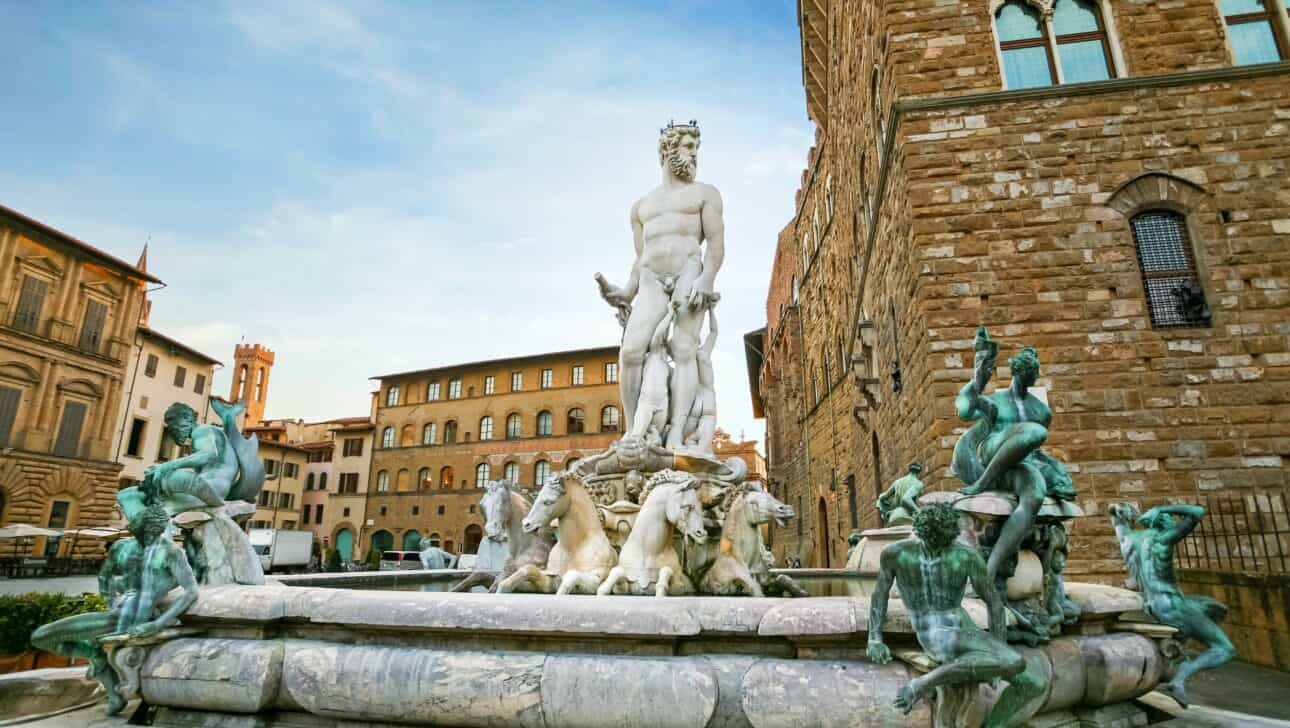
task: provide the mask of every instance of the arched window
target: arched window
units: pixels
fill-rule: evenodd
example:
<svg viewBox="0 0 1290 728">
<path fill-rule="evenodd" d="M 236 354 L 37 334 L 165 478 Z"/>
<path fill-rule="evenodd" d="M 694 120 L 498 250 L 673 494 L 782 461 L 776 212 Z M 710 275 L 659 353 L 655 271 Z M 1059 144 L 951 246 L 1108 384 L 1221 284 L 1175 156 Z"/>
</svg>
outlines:
<svg viewBox="0 0 1290 728">
<path fill-rule="evenodd" d="M 265 371 L 263 367 L 262 367 L 257 370 L 256 376 L 255 393 L 255 399 L 262 402 L 264 394 L 264 379 Z"/>
<path fill-rule="evenodd" d="M 535 463 L 534 469 L 535 477 L 535 488 L 541 488 L 550 477 L 550 463 L 546 460 L 540 460 Z"/>
<path fill-rule="evenodd" d="M 432 445 L 436 443 L 437 435 L 437 428 L 436 423 L 427 423 L 423 428 L 423 432 L 422 445 Z"/>
<path fill-rule="evenodd" d="M 379 493 L 385 493 L 389 491 L 389 478 L 388 471 L 382 470 L 377 473 L 376 486 L 376 491 Z"/>
<path fill-rule="evenodd" d="M 1235 65 L 1242 65 L 1275 62 L 1285 58 L 1282 42 L 1275 29 L 1273 17 L 1277 11 L 1267 6 L 1266 0 L 1220 0 Z"/>
<path fill-rule="evenodd" d="M 454 473 L 452 466 L 445 466 L 440 470 L 439 488 L 449 489 L 453 487 Z"/>
<path fill-rule="evenodd" d="M 1056 0 L 1052 20 L 1062 83 L 1076 83 L 1109 79 L 1115 76 L 1107 30 L 1100 11 L 1097 0 Z"/>
<path fill-rule="evenodd" d="M 313 490 L 315 481 L 315 474 L 311 472 L 312 473 L 308 473 L 306 477 L 305 490 Z"/>
<path fill-rule="evenodd" d="M 431 477 L 431 473 L 429 468 L 422 468 L 418 471 L 417 486 L 420 489 L 429 488 L 433 486 L 433 481 Z"/>
<path fill-rule="evenodd" d="M 519 439 L 522 435 L 522 417 L 517 413 L 513 413 L 507 417 L 506 424 L 506 435 L 507 439 Z"/>
<path fill-rule="evenodd" d="M 618 432 L 620 429 L 620 416 L 619 409 L 614 405 L 609 405 L 602 408 L 600 430 L 602 432 Z"/>
<path fill-rule="evenodd" d="M 414 445 L 414 437 L 415 433 L 412 424 L 407 424 L 401 429 L 400 438 L 400 447 L 406 447 Z"/>
<path fill-rule="evenodd" d="M 567 417 L 566 432 L 571 434 L 584 432 L 585 426 L 585 414 L 583 408 L 573 408 L 568 411 Z"/>
<path fill-rule="evenodd" d="M 1037 8 L 1024 0 L 1012 0 L 1001 7 L 995 17 L 1006 87 L 1012 89 L 1046 86 L 1058 83 L 1076 83 L 1110 79 L 1116 76 L 1108 31 L 1097 0 L 1058 0 L 1054 3 L 1050 29 Z"/>
<path fill-rule="evenodd" d="M 394 447 L 394 429 L 391 427 L 385 427 L 382 433 L 382 447 L 387 449 Z"/>
<path fill-rule="evenodd" d="M 325 491 L 327 487 L 327 483 L 328 475 L 325 471 L 319 474 L 318 485 L 318 490 Z"/>
<path fill-rule="evenodd" d="M 457 425 L 456 421 L 451 420 L 445 423 L 444 438 L 444 444 L 450 444 L 455 443 L 457 439 Z"/>
<path fill-rule="evenodd" d="M 477 524 L 469 524 L 464 531 L 464 553 L 469 554 L 476 554 L 483 537 L 483 529 Z"/>
<path fill-rule="evenodd" d="M 481 463 L 476 466 L 475 487 L 478 488 L 482 488 L 486 487 L 490 476 L 490 468 L 488 463 Z"/>
<path fill-rule="evenodd" d="M 550 411 L 540 411 L 537 417 L 537 424 L 536 433 L 538 437 L 549 436 L 552 434 L 553 419 Z"/>
<path fill-rule="evenodd" d="M 996 14 L 996 30 L 1003 61 L 1003 72 L 1006 88 L 1017 89 L 1053 85 L 1058 81 L 1049 46 L 1045 25 L 1039 10 L 1022 0 L 1014 0 L 1004 4 Z"/>
<path fill-rule="evenodd" d="M 517 463 L 511 460 L 504 465 L 504 478 L 512 483 L 519 484 L 519 467 Z"/>
<path fill-rule="evenodd" d="M 387 401 L 386 399 L 387 406 L 395 406 L 399 404 L 399 386 L 396 384 L 390 386 L 387 391 Z"/>
<path fill-rule="evenodd" d="M 493 418 L 490 416 L 485 416 L 481 418 L 479 425 L 479 440 L 484 441 L 491 440 L 493 435 Z"/>
<path fill-rule="evenodd" d="M 248 365 L 242 365 L 240 369 L 237 392 L 237 399 L 240 401 L 248 396 L 247 386 L 248 372 Z"/>
<path fill-rule="evenodd" d="M 1200 282 L 1184 215 L 1165 209 L 1150 209 L 1134 215 L 1130 222 L 1152 325 L 1156 328 L 1207 326 L 1210 322 L 1210 314 Z"/>
</svg>

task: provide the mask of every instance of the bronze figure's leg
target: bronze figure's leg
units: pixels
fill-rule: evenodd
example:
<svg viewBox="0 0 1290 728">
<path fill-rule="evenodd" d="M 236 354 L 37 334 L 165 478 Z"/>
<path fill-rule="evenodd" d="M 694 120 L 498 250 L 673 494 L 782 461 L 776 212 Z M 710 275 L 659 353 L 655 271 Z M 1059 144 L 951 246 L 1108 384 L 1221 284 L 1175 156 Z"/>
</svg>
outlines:
<svg viewBox="0 0 1290 728">
<path fill-rule="evenodd" d="M 1201 597 L 1185 598 L 1178 623 L 1171 620 L 1160 620 L 1179 627 L 1182 635 L 1200 642 L 1207 648 L 1204 652 L 1182 663 L 1171 681 L 1158 689 L 1172 696 L 1183 708 L 1188 706 L 1185 685 L 1190 676 L 1196 672 L 1220 667 L 1234 658 L 1235 650 L 1229 638 L 1209 616 L 1214 606 L 1222 607 L 1224 614 L 1227 608 L 1213 600 Z"/>
<path fill-rule="evenodd" d="M 1030 533 L 1045 496 L 1046 486 L 1040 474 L 1028 464 L 1022 463 L 1009 473 L 1008 477 L 1014 487 L 1018 502 L 1013 512 L 1003 524 L 998 538 L 991 550 L 987 566 L 987 575 L 991 584 L 996 584 L 1003 564 L 1016 555 L 1022 543 Z"/>
<path fill-rule="evenodd" d="M 963 494 L 973 495 L 988 489 L 1015 467 L 1019 466 L 1032 453 L 1042 446 L 1046 440 L 1048 433 L 1046 428 L 1036 423 L 1022 422 L 1008 427 L 1002 434 L 1002 441 L 990 458 L 982 475 L 975 483 L 960 490 Z"/>
</svg>

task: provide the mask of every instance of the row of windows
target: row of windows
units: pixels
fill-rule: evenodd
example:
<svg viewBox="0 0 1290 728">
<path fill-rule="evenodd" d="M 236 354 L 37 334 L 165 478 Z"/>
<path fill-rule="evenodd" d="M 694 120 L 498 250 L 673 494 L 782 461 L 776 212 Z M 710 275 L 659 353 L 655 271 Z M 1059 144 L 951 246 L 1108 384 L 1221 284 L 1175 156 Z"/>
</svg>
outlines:
<svg viewBox="0 0 1290 728">
<path fill-rule="evenodd" d="M 31 334 L 40 335 L 39 330 L 44 303 L 48 295 L 52 281 L 35 275 L 24 275 L 11 324 L 14 328 Z M 107 303 L 89 297 L 86 301 L 77 345 L 80 349 L 92 353 L 99 353 L 107 318 Z"/>
<path fill-rule="evenodd" d="M 295 479 L 299 477 L 299 467 L 297 463 L 291 462 L 283 462 L 278 460 L 270 459 L 265 459 L 263 462 L 266 475 L 272 476 L 277 474 L 279 470 L 280 461 L 284 477 Z"/>
<path fill-rule="evenodd" d="M 407 404 L 413 401 L 412 385 L 407 385 L 406 392 L 400 384 L 390 384 L 386 391 L 385 402 L 386 406 L 396 406 L 402 403 Z M 441 394 L 440 382 L 430 382 L 425 385 L 425 402 L 439 401 Z M 462 381 L 459 377 L 448 381 L 447 399 L 460 399 L 462 395 Z M 585 371 L 583 365 L 574 365 L 571 370 L 570 380 L 573 386 L 585 385 Z M 605 362 L 604 367 L 606 384 L 618 382 L 618 364 L 614 362 Z M 545 368 L 540 371 L 539 389 L 548 389 L 553 387 L 553 369 Z M 523 390 L 523 373 L 518 371 L 511 374 L 510 392 L 518 392 Z M 483 378 L 483 395 L 495 395 L 495 376 L 488 375 Z M 474 386 L 467 389 L 467 396 L 475 396 Z"/>
<path fill-rule="evenodd" d="M 1056 0 L 1047 20 L 1037 6 L 1026 0 L 1011 0 L 1000 7 L 994 18 L 1006 88 L 1017 89 L 1112 79 L 1118 76 L 1106 19 L 1098 0 Z M 1290 9 L 1290 0 L 1220 0 L 1219 4 L 1235 65 L 1277 62 L 1287 57 L 1285 41 L 1274 20 L 1277 10 L 1271 3 L 1280 2 Z"/>
<path fill-rule="evenodd" d="M 148 354 L 145 362 L 144 375 L 149 378 L 155 378 L 159 363 L 159 357 L 154 354 Z M 176 365 L 173 381 L 174 386 L 182 388 L 185 384 L 187 373 L 187 367 Z M 198 394 L 204 394 L 206 383 L 206 375 L 202 373 L 195 373 L 193 391 Z"/>
<path fill-rule="evenodd" d="M 620 410 L 614 404 L 603 407 L 600 414 L 600 432 L 620 432 Z M 576 406 L 566 413 L 566 435 L 587 432 L 585 410 Z M 553 414 L 543 409 L 536 417 L 534 436 L 545 437 L 553 435 Z M 505 418 L 505 439 L 519 439 L 523 437 L 523 418 L 516 412 Z M 426 423 L 422 429 L 420 445 L 440 445 L 438 423 Z M 479 422 L 478 437 L 480 441 L 494 440 L 494 417 L 485 415 Z M 458 442 L 458 424 L 454 419 L 444 423 L 442 444 L 452 444 Z M 413 425 L 404 425 L 397 442 L 397 446 L 404 447 L 416 445 Z M 396 431 L 393 426 L 382 429 L 381 447 L 387 449 L 396 447 Z M 466 433 L 465 441 L 470 441 L 470 433 Z"/>
<path fill-rule="evenodd" d="M 505 479 L 521 485 L 537 485 L 545 483 L 551 475 L 551 463 L 546 460 L 539 460 L 532 467 L 533 482 L 527 483 L 523 482 L 521 467 L 516 461 L 509 461 L 504 464 L 501 475 Z M 427 489 L 433 488 L 450 489 L 454 487 L 455 479 L 455 470 L 450 466 L 443 466 L 439 471 L 436 479 L 431 468 L 425 467 L 418 471 L 415 489 Z M 493 477 L 491 466 L 487 463 L 480 463 L 475 468 L 474 488 L 484 488 Z M 375 489 L 377 493 L 390 493 L 390 473 L 386 470 L 377 471 Z M 395 492 L 406 492 L 414 489 L 408 479 L 410 474 L 408 470 L 400 470 L 396 475 Z M 466 487 L 467 480 L 463 479 L 459 487 Z"/>
</svg>

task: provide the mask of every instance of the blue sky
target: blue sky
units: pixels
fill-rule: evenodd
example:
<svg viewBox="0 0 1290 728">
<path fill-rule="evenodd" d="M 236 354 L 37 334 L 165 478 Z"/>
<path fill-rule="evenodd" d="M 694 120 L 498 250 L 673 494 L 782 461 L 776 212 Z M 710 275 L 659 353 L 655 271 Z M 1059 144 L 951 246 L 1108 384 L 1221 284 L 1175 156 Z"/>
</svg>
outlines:
<svg viewBox="0 0 1290 728">
<path fill-rule="evenodd" d="M 775 236 L 791 215 L 793 196 L 812 136 L 800 80 L 800 55 L 793 0 L 624 4 L 367 2 L 35 3 L 0 1 L 0 97 L 7 100 L 0 146 L 0 202 L 132 261 L 150 236 L 149 269 L 168 285 L 153 295 L 153 327 L 227 362 L 242 336 L 277 351 L 267 414 L 311 420 L 367 413 L 371 375 L 501 356 L 617 343 L 620 330 L 591 279 L 596 270 L 621 283 L 632 263 L 629 205 L 658 182 L 657 129 L 670 118 L 699 120 L 704 133 L 698 177 L 719 187 L 725 200 L 727 255 L 718 283 L 722 332 L 715 358 L 721 426 L 760 440 L 763 426 L 751 416 L 740 337 L 762 324 Z M 229 388 L 226 370 L 216 375 L 216 392 Z"/>
</svg>

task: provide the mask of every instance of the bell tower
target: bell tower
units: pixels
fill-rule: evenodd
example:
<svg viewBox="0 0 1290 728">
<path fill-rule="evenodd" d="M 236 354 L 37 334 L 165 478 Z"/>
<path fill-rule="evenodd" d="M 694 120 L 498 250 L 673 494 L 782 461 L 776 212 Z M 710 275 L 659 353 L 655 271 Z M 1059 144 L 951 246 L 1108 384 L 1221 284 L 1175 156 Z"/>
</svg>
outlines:
<svg viewBox="0 0 1290 728">
<path fill-rule="evenodd" d="M 274 352 L 258 344 L 238 345 L 235 348 L 231 387 L 228 399 L 234 402 L 243 402 L 247 404 L 245 418 L 246 426 L 254 426 L 263 421 L 264 410 L 268 392 L 270 372 L 274 362 Z"/>
</svg>

